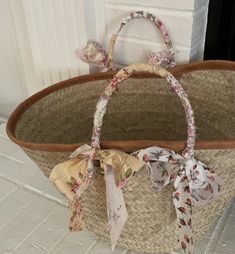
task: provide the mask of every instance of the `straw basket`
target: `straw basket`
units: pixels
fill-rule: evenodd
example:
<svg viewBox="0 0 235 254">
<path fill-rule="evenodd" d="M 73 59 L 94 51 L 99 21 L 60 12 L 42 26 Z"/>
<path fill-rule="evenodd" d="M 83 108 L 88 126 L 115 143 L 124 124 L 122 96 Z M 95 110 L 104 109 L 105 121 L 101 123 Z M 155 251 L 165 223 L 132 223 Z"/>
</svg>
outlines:
<svg viewBox="0 0 235 254">
<path fill-rule="evenodd" d="M 111 72 L 82 76 L 61 82 L 45 89 L 27 99 L 12 114 L 7 125 L 7 132 L 10 138 L 23 149 L 47 176 L 55 165 L 67 159 L 70 153 L 74 151 L 79 145 L 89 142 L 92 130 L 93 116 L 97 99 L 115 73 Z M 174 67 L 171 71 L 180 81 L 187 93 L 194 110 L 197 127 L 197 137 L 195 157 L 215 169 L 216 173 L 222 177 L 224 184 L 221 194 L 215 201 L 203 206 L 193 208 L 193 217 L 195 222 L 195 239 L 199 239 L 213 224 L 221 213 L 231 200 L 235 192 L 235 67 L 235 63 L 223 61 L 206 61 Z M 169 88 L 165 80 L 156 75 L 144 73 L 138 73 L 123 82 L 118 94 L 111 101 L 105 116 L 101 146 L 103 148 L 115 148 L 130 152 L 146 147 L 155 145 L 172 149 L 176 151 L 181 151 L 185 148 L 186 132 L 184 114 L 179 101 Z M 176 239 L 176 216 L 172 201 L 173 187 L 169 187 L 159 192 L 153 192 L 152 188 L 149 183 L 149 177 L 144 171 L 140 171 L 131 180 L 124 193 L 125 200 L 129 215 L 129 218 L 118 244 L 127 248 L 141 251 L 162 253 L 178 247 Z M 104 179 L 98 175 L 93 183 L 84 194 L 85 220 L 88 230 L 103 239 L 109 239 L 109 235 L 106 229 L 107 222 Z"/>
</svg>

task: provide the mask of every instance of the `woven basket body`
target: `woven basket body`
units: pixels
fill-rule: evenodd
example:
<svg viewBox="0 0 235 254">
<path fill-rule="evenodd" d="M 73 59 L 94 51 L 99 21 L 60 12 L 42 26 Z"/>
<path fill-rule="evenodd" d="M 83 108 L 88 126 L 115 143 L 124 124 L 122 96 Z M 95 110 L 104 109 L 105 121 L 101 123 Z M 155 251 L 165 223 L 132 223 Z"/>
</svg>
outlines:
<svg viewBox="0 0 235 254">
<path fill-rule="evenodd" d="M 67 159 L 70 153 L 82 143 L 89 143 L 92 130 L 93 116 L 97 99 L 114 73 L 102 73 L 75 78 L 53 86 L 33 96 L 18 107 L 9 120 L 7 128 L 8 134 L 13 141 L 20 145 L 29 156 L 41 169 L 48 176 L 55 165 Z M 222 193 L 215 201 L 203 206 L 193 207 L 193 218 L 195 222 L 195 238 L 199 239 L 213 224 L 234 195 L 235 189 L 235 64 L 230 62 L 211 61 L 175 67 L 172 72 L 180 80 L 188 95 L 194 109 L 197 126 L 197 139 L 195 157 L 215 170 L 222 178 L 224 183 Z M 119 91 L 119 96 L 114 96 L 110 104 L 105 117 L 102 139 L 102 146 L 106 148 L 115 148 L 122 149 L 128 152 L 152 145 L 166 146 L 177 151 L 183 150 L 186 137 L 186 129 L 183 109 L 175 95 L 170 91 L 166 81 L 156 76 L 148 74 L 137 74 L 124 82 Z M 120 246 L 141 251 L 163 253 L 178 247 L 176 239 L 176 215 L 172 200 L 173 187 L 168 187 L 159 192 L 154 192 L 151 186 L 147 170 L 143 169 L 131 179 L 124 193 L 125 200 L 129 215 L 128 221 L 119 241 Z M 104 181 L 102 175 L 96 175 L 94 183 L 84 194 L 85 220 L 88 229 L 99 237 L 105 239 L 109 239 L 109 235 L 106 229 L 107 220 Z"/>
</svg>

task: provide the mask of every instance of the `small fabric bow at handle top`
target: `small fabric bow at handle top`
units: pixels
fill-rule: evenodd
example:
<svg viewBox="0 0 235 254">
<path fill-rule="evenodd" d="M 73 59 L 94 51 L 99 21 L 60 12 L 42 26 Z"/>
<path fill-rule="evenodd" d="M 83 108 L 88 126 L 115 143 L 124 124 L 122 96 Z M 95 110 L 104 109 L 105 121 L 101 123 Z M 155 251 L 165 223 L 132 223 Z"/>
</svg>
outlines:
<svg viewBox="0 0 235 254">
<path fill-rule="evenodd" d="M 204 164 L 194 158 L 195 130 L 194 114 L 186 93 L 177 79 L 170 73 L 160 66 L 139 63 L 129 66 L 121 70 L 115 75 L 106 88 L 104 93 L 101 95 L 96 107 L 91 146 L 87 145 L 80 147 L 71 155 L 71 159 L 56 166 L 52 171 L 50 178 L 59 190 L 63 193 L 72 201 L 71 208 L 71 213 L 70 230 L 74 231 L 83 229 L 85 225 L 82 219 L 82 194 L 89 186 L 93 181 L 93 174 L 97 174 L 97 170 L 93 163 L 98 160 L 105 180 L 106 190 L 108 222 L 112 246 L 114 248 L 121 234 L 126 221 L 128 217 L 128 212 L 126 208 L 123 196 L 122 189 L 128 182 L 134 174 L 143 168 L 148 168 L 153 189 L 160 190 L 172 183 L 175 189 L 172 197 L 175 208 L 178 225 L 178 239 L 182 248 L 186 254 L 194 254 L 193 235 L 192 205 L 199 203 L 207 203 L 217 197 L 221 189 L 221 181 L 214 171 L 209 168 Z M 182 154 L 178 154 L 171 150 L 155 146 L 147 148 L 141 149 L 131 154 L 112 149 L 104 150 L 100 148 L 100 138 L 102 130 L 103 116 L 104 118 L 108 103 L 114 92 L 118 89 L 118 85 L 136 71 L 143 71 L 157 74 L 166 79 L 172 89 L 179 98 L 183 106 L 186 115 L 187 127 L 187 138 L 186 147 Z"/>
<path fill-rule="evenodd" d="M 144 11 L 135 11 L 137 12 L 132 12 L 121 22 L 120 26 L 117 31 L 113 34 L 109 43 L 108 51 L 99 43 L 92 40 L 88 41 L 85 47 L 78 51 L 77 55 L 82 61 L 98 66 L 101 70 L 103 72 L 110 70 L 115 70 L 118 68 L 114 65 L 113 60 L 114 48 L 118 35 L 125 26 L 129 22 L 134 19 L 139 18 L 145 18 L 153 22 L 161 33 L 166 47 L 166 50 L 151 53 L 148 58 L 148 63 L 157 65 L 159 64 L 165 68 L 174 67 L 176 63 L 175 60 L 174 52 L 171 40 L 168 32 L 166 27 L 162 21 L 152 14 Z"/>
</svg>

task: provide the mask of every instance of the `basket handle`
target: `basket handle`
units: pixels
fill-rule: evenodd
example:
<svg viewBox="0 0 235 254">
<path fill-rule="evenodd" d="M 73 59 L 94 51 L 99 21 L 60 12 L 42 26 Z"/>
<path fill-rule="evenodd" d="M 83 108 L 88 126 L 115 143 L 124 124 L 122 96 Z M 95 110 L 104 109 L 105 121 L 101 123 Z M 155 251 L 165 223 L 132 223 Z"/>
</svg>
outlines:
<svg viewBox="0 0 235 254">
<path fill-rule="evenodd" d="M 185 150 L 183 152 L 183 156 L 186 158 L 190 158 L 194 156 L 195 134 L 195 126 L 194 115 L 191 104 L 186 93 L 181 85 L 177 79 L 169 72 L 161 66 L 152 65 L 143 63 L 136 63 L 128 66 L 122 69 L 115 75 L 106 88 L 104 92 L 100 97 L 96 106 L 96 111 L 94 117 L 93 129 L 91 146 L 95 149 L 100 147 L 100 139 L 102 127 L 103 119 L 105 113 L 107 108 L 108 102 L 112 95 L 117 89 L 119 84 L 120 83 L 125 80 L 129 77 L 135 72 L 147 72 L 155 74 L 165 78 L 171 87 L 178 96 L 183 106 L 186 115 L 187 127 L 187 141 Z"/>
<path fill-rule="evenodd" d="M 109 43 L 108 50 L 108 61 L 107 68 L 109 69 L 113 68 L 113 58 L 114 48 L 117 38 L 117 37 L 121 30 L 125 27 L 127 23 L 134 19 L 139 18 L 144 18 L 148 19 L 154 23 L 161 33 L 168 52 L 171 57 L 171 59 L 175 60 L 175 56 L 174 51 L 170 37 L 166 27 L 163 22 L 154 15 L 152 13 L 141 11 L 134 11 L 136 12 L 131 12 L 121 23 L 119 28 L 112 36 Z"/>
</svg>

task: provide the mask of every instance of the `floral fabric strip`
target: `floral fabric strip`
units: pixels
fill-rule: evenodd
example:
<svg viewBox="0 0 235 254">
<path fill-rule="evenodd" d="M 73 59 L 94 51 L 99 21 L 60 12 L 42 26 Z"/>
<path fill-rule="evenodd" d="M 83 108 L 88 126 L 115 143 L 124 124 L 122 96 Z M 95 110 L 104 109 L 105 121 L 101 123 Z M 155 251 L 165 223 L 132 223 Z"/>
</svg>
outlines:
<svg viewBox="0 0 235 254">
<path fill-rule="evenodd" d="M 189 188 L 189 183 L 185 172 L 183 170 L 178 173 L 180 176 L 180 180 L 177 186 L 175 186 L 176 190 L 173 194 L 173 202 L 175 207 L 177 218 L 178 228 L 178 240 L 182 249 L 183 249 L 185 254 L 193 254 L 194 252 L 193 237 L 193 232 L 192 211 L 192 204 L 193 202 L 192 195 L 189 193 L 193 191 Z"/>
<path fill-rule="evenodd" d="M 131 12 L 121 23 L 118 29 L 112 36 L 109 43 L 108 52 L 104 48 L 100 43 L 93 41 L 88 41 L 86 46 L 77 52 L 78 57 L 84 62 L 93 64 L 96 66 L 100 67 L 102 72 L 110 70 L 115 70 L 118 68 L 114 65 L 113 60 L 114 48 L 118 35 L 125 26 L 129 22 L 134 19 L 139 18 L 144 18 L 148 19 L 154 23 L 161 33 L 165 44 L 167 49 L 166 51 L 154 52 L 149 55 L 148 60 L 149 64 L 161 65 L 165 68 L 174 67 L 176 64 L 174 55 L 174 51 L 170 37 L 166 27 L 162 21 L 152 14 L 144 11 L 138 11 L 134 12 Z"/>
</svg>

